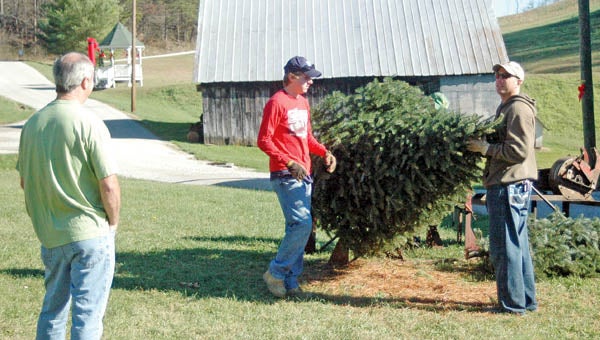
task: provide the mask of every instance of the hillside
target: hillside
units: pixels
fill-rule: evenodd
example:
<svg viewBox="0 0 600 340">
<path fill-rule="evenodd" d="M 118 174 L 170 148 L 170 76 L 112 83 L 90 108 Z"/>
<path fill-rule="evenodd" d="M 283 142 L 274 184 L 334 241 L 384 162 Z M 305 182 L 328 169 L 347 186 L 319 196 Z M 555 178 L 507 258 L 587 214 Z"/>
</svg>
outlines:
<svg viewBox="0 0 600 340">
<path fill-rule="evenodd" d="M 540 73 L 566 73 L 579 72 L 579 47 L 580 43 L 578 13 L 578 0 L 564 0 L 554 4 L 538 8 L 521 14 L 499 18 L 499 22 L 510 59 L 518 61 L 524 66 L 527 72 Z M 592 45 L 600 44 L 600 0 L 590 0 L 590 21 L 592 36 Z M 600 60 L 600 51 L 593 52 L 594 66 L 599 66 Z"/>
<path fill-rule="evenodd" d="M 537 155 L 539 167 L 549 167 L 559 158 L 569 155 L 579 155 L 579 148 L 583 146 L 583 135 L 581 105 L 579 101 L 577 88 L 580 84 L 580 63 L 579 48 L 580 44 L 577 0 L 564 0 L 555 4 L 515 15 L 500 18 L 499 21 L 509 58 L 522 64 L 527 75 L 522 91 L 537 99 L 538 116 L 545 126 L 544 137 L 544 149 Z M 600 0 L 590 0 L 592 39 L 592 46 L 600 44 Z M 594 71 L 599 65 L 600 52 L 596 51 L 592 55 Z M 600 88 L 594 86 L 595 108 L 600 108 L 600 102 L 597 100 Z M 600 122 L 596 122 L 596 135 L 600 137 Z"/>
<path fill-rule="evenodd" d="M 502 30 L 503 34 L 519 31 L 534 27 L 538 27 L 552 24 L 558 22 L 578 17 L 578 0 L 563 0 L 550 5 L 537 8 L 523 13 L 501 17 L 499 19 L 499 23 Z M 600 9 L 600 0 L 590 0 L 590 11 L 593 12 Z"/>
</svg>

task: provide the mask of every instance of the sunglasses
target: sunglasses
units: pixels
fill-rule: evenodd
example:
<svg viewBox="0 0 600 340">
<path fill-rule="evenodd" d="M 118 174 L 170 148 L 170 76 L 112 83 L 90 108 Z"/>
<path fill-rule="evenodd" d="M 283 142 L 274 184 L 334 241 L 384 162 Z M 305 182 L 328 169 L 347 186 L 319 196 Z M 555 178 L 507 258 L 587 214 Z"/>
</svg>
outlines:
<svg viewBox="0 0 600 340">
<path fill-rule="evenodd" d="M 515 76 L 512 75 L 507 73 L 502 73 L 496 72 L 495 75 L 496 79 L 501 78 L 503 79 L 507 79 Z"/>
</svg>

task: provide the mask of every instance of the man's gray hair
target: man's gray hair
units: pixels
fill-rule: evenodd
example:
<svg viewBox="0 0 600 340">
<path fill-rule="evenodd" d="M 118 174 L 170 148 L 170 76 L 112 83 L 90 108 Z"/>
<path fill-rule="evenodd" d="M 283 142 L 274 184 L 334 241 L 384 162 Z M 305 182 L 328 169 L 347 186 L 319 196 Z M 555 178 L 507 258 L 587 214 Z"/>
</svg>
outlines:
<svg viewBox="0 0 600 340">
<path fill-rule="evenodd" d="M 53 72 L 57 93 L 69 93 L 79 86 L 86 77 L 91 77 L 93 80 L 94 70 L 94 66 L 89 58 L 85 54 L 77 52 L 71 52 L 62 56 L 56 60 L 53 66 Z"/>
</svg>

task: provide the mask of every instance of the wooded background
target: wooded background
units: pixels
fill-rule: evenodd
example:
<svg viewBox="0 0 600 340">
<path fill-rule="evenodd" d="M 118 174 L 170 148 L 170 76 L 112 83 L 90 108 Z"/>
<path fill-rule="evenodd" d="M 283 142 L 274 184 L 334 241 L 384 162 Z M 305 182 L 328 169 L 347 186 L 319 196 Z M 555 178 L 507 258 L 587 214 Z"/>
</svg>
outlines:
<svg viewBox="0 0 600 340">
<path fill-rule="evenodd" d="M 138 38 L 146 44 L 158 49 L 175 50 L 179 48 L 193 48 L 196 39 L 198 10 L 199 0 L 136 0 L 136 15 Z M 47 54 L 39 37 L 41 32 L 39 26 L 40 21 L 44 20 L 48 5 L 64 5 L 68 7 L 74 3 L 82 3 L 77 0 L 0 0 L 0 50 L 24 50 L 26 54 L 42 55 Z M 118 0 L 119 21 L 131 30 L 132 0 Z M 106 25 L 108 31 L 117 23 L 107 20 Z M 90 13 L 90 16 L 102 17 L 102 13 Z M 105 36 L 97 36 L 96 39 L 100 41 Z M 104 0 L 87 0 L 91 2 Z M 81 43 L 86 44 L 85 40 Z"/>
</svg>

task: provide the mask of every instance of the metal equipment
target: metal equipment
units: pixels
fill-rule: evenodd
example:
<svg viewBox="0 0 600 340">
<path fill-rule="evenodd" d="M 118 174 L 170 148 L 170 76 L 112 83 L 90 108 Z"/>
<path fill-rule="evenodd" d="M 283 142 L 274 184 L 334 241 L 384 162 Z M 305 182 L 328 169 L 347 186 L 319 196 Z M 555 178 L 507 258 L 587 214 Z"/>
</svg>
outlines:
<svg viewBox="0 0 600 340">
<path fill-rule="evenodd" d="M 568 200 L 592 200 L 592 193 L 596 188 L 600 174 L 600 169 L 594 160 L 600 159 L 600 155 L 595 147 L 591 149 L 593 160 L 590 160 L 590 156 L 585 148 L 581 148 L 581 156 L 575 157 L 567 157 L 557 160 L 552 167 L 547 173 L 548 183 L 548 189 L 555 194 L 560 194 Z M 540 177 L 546 175 L 546 170 L 540 170 Z M 538 189 L 547 189 L 542 187 L 538 186 Z"/>
</svg>

